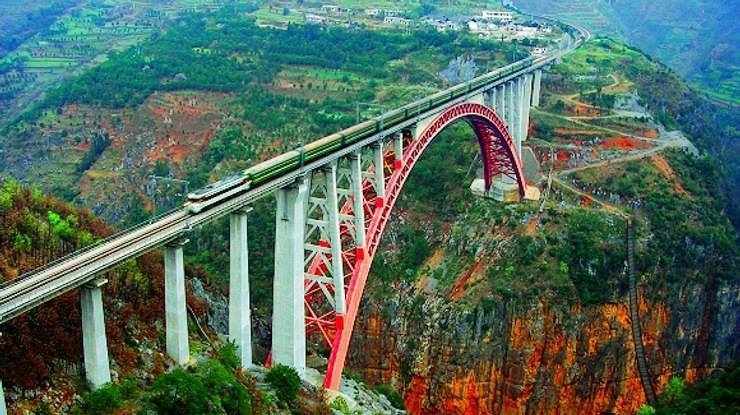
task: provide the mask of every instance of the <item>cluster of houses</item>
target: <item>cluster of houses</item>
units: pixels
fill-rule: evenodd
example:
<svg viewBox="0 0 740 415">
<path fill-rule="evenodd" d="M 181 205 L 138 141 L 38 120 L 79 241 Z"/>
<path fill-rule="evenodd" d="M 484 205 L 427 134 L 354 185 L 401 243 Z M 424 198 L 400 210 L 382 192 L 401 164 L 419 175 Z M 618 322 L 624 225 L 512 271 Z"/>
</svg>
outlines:
<svg viewBox="0 0 740 415">
<path fill-rule="evenodd" d="M 336 5 L 325 4 L 320 7 L 320 14 L 306 14 L 306 22 L 314 24 L 326 24 L 329 16 L 353 15 L 361 13 L 368 17 L 376 19 L 382 19 L 385 24 L 397 26 L 407 26 L 411 24 L 411 20 L 404 16 L 404 11 L 396 9 L 368 8 L 361 11 Z"/>
<path fill-rule="evenodd" d="M 515 23 L 513 12 L 505 10 L 483 10 L 481 14 L 470 19 L 459 19 L 444 17 L 426 17 L 421 21 L 421 25 L 432 26 L 439 32 L 452 31 L 458 31 L 464 28 L 483 37 L 498 37 L 510 39 L 521 39 L 534 37 L 547 34 L 552 32 L 552 28 L 545 23 L 523 24 Z M 345 7 L 329 4 L 325 4 L 320 7 L 320 14 L 306 14 L 306 22 L 316 24 L 326 24 L 330 16 L 351 15 L 362 15 L 374 19 L 382 20 L 384 24 L 399 27 L 411 26 L 414 22 L 407 17 L 405 11 L 396 9 L 370 8 L 362 10 L 355 10 Z M 536 48 L 533 52 L 537 54 L 547 53 L 543 48 Z"/>
</svg>

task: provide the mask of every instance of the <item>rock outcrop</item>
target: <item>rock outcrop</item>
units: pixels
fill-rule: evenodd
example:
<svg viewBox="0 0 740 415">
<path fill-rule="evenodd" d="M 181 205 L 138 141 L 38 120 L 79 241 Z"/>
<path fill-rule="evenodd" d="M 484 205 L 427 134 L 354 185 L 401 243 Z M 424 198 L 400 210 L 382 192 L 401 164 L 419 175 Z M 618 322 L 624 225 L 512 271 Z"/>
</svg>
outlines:
<svg viewBox="0 0 740 415">
<path fill-rule="evenodd" d="M 440 297 L 420 296 L 410 287 L 380 305 L 367 300 L 353 338 L 349 366 L 372 382 L 394 384 L 403 392 L 408 412 L 414 414 L 529 414 L 533 413 L 596 414 L 605 413 L 632 414 L 646 401 L 636 366 L 626 292 L 622 301 L 592 306 L 566 305 L 562 299 L 517 300 L 513 299 L 490 302 L 470 309 Z M 740 319 L 740 282 L 734 281 L 712 289 L 698 284 L 671 287 L 670 292 L 643 290 L 640 302 L 641 323 L 646 355 L 656 390 L 660 392 L 671 376 L 678 376 L 692 382 L 728 365 L 740 357 L 740 340 L 737 336 Z"/>
</svg>

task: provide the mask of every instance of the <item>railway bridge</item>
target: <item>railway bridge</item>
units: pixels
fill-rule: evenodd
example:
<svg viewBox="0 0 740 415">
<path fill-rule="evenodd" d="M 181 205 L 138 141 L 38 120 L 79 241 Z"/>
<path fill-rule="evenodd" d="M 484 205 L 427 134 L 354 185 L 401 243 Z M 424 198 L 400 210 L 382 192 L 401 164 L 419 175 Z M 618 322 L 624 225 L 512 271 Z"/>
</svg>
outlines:
<svg viewBox="0 0 740 415">
<path fill-rule="evenodd" d="M 111 382 L 102 303 L 103 273 L 118 264 L 152 250 L 164 250 L 166 352 L 176 364 L 187 364 L 189 355 L 183 250 L 191 230 L 223 217 L 230 216 L 230 263 L 229 338 L 236 343 L 243 368 L 252 365 L 247 233 L 248 211 L 255 200 L 275 194 L 277 203 L 271 362 L 288 365 L 303 373 L 306 367 L 306 338 L 326 342 L 330 353 L 324 387 L 337 390 L 369 269 L 385 227 L 397 199 L 417 160 L 443 129 L 458 120 L 468 122 L 480 147 L 485 189 L 489 191 L 501 183 L 524 196 L 527 188 L 521 164 L 522 142 L 526 140 L 530 107 L 538 105 L 543 70 L 588 39 L 588 32 L 576 27 L 559 49 L 543 57 L 524 59 L 354 126 L 257 165 L 240 174 L 190 194 L 182 208 L 122 232 L 99 243 L 0 285 L 0 324 L 73 289 L 80 289 L 85 374 L 93 388 Z M 0 415 L 6 414 L 0 383 Z"/>
</svg>

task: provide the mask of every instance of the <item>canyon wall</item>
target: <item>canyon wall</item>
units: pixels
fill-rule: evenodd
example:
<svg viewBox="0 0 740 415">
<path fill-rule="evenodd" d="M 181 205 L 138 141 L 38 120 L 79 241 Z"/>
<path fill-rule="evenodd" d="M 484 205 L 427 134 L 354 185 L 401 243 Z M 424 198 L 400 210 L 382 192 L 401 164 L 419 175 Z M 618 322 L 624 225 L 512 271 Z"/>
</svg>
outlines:
<svg viewBox="0 0 740 415">
<path fill-rule="evenodd" d="M 445 298 L 420 295 L 412 288 L 401 288 L 395 297 L 379 303 L 367 298 L 355 329 L 348 365 L 371 382 L 393 384 L 402 391 L 408 411 L 413 414 L 603 414 L 632 414 L 646 401 L 638 375 L 630 327 L 629 309 L 626 294 L 622 301 L 593 306 L 566 305 L 564 299 L 515 300 L 483 301 L 476 307 L 455 303 Z M 660 290 L 649 290 L 650 281 L 644 279 L 641 291 L 640 310 L 645 350 L 656 389 L 659 393 L 672 375 L 692 382 L 740 358 L 740 282 L 736 280 L 713 287 L 687 284 Z"/>
</svg>

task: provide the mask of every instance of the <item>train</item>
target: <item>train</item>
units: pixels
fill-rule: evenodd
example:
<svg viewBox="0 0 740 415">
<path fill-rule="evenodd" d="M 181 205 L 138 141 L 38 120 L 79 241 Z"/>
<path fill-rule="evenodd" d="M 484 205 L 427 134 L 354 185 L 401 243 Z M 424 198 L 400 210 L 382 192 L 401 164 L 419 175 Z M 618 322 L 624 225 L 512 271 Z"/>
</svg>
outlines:
<svg viewBox="0 0 740 415">
<path fill-rule="evenodd" d="M 288 173 L 296 170 L 309 163 L 327 156 L 336 151 L 354 144 L 366 138 L 411 119 L 431 109 L 461 97 L 493 81 L 503 78 L 531 65 L 539 63 L 549 57 L 533 58 L 529 57 L 506 66 L 399 108 L 367 121 L 309 143 L 299 149 L 287 152 L 279 156 L 260 163 L 246 170 L 242 174 L 224 179 L 188 194 L 184 209 L 190 213 L 198 213 L 225 199 L 241 194 Z"/>
</svg>

